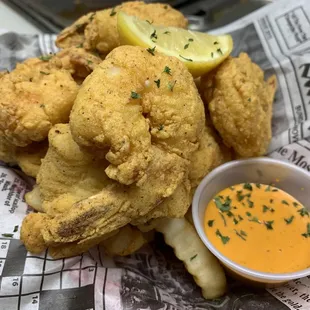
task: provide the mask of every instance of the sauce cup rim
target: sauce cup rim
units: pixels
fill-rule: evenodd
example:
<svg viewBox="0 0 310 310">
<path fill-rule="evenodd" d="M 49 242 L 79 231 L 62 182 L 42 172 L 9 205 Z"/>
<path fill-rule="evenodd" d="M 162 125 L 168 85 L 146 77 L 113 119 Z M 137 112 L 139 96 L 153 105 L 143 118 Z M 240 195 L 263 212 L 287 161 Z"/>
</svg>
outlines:
<svg viewBox="0 0 310 310">
<path fill-rule="evenodd" d="M 204 228 L 201 224 L 198 211 L 201 195 L 207 185 L 216 175 L 226 173 L 224 172 L 234 167 L 248 163 L 261 165 L 271 163 L 281 165 L 294 170 L 305 175 L 310 181 L 310 174 L 303 169 L 285 161 L 264 157 L 256 157 L 258 158 L 244 159 L 231 161 L 219 166 L 213 170 L 206 176 L 205 176 L 196 189 L 192 202 L 192 215 L 195 228 L 200 238 L 206 247 L 223 263 L 229 268 L 238 272 L 261 280 L 280 281 L 286 281 L 304 277 L 310 275 L 310 267 L 299 271 L 288 273 L 270 273 L 262 272 L 247 268 L 234 262 L 224 255 L 219 252 L 208 239 L 205 233 Z"/>
</svg>

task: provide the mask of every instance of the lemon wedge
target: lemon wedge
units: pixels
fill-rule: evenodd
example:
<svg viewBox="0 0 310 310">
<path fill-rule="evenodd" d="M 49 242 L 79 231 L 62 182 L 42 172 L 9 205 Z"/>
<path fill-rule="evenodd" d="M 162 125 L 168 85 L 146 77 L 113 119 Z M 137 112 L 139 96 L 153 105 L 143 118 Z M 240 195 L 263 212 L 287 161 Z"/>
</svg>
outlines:
<svg viewBox="0 0 310 310">
<path fill-rule="evenodd" d="M 185 63 L 188 69 L 194 77 L 200 76 L 212 70 L 227 58 L 231 52 L 233 47 L 233 41 L 231 35 L 226 35 L 214 36 L 206 33 L 196 32 L 179 28 L 158 26 L 152 25 L 152 21 L 141 20 L 136 17 L 128 15 L 122 11 L 118 13 L 118 29 L 120 40 L 122 45 L 132 45 L 146 47 L 151 53 L 157 51 L 169 56 L 176 57 Z"/>
</svg>

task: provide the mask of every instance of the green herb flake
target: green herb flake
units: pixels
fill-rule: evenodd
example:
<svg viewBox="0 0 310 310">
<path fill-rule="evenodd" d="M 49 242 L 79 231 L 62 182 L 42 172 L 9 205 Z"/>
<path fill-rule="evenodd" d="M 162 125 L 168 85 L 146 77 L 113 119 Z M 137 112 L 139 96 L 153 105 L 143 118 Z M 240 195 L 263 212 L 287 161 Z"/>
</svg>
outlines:
<svg viewBox="0 0 310 310">
<path fill-rule="evenodd" d="M 195 40 L 193 38 L 189 38 L 188 40 L 189 42 L 193 42 Z"/>
<path fill-rule="evenodd" d="M 252 191 L 253 189 L 251 184 L 249 183 L 245 183 L 243 187 L 244 189 Z"/>
<path fill-rule="evenodd" d="M 224 223 L 224 226 L 227 226 L 226 220 L 224 216 L 221 212 L 219 212 L 222 219 Z"/>
<path fill-rule="evenodd" d="M 139 94 L 133 91 L 131 91 L 131 98 L 134 99 L 140 99 L 141 97 Z"/>
<path fill-rule="evenodd" d="M 296 207 L 300 206 L 299 205 L 297 202 L 293 202 L 293 206 Z"/>
<path fill-rule="evenodd" d="M 150 35 L 150 39 L 153 40 L 157 40 L 158 36 L 157 38 L 156 30 L 154 30 L 154 32 Z"/>
<path fill-rule="evenodd" d="M 266 225 L 267 230 L 273 230 L 273 226 L 272 226 L 274 223 L 274 221 L 264 221 L 265 227 Z"/>
<path fill-rule="evenodd" d="M 249 212 L 246 212 L 246 215 L 249 217 L 253 215 Z"/>
<path fill-rule="evenodd" d="M 171 75 L 171 69 L 167 66 L 166 65 L 163 71 L 163 72 L 168 74 Z"/>
<path fill-rule="evenodd" d="M 273 189 L 272 192 L 278 192 L 278 189 Z"/>
<path fill-rule="evenodd" d="M 247 202 L 249 206 L 249 208 L 253 208 L 254 206 L 254 204 L 252 200 L 251 202 L 248 198 Z"/>
<path fill-rule="evenodd" d="M 164 125 L 161 124 L 158 129 L 160 131 L 162 131 L 164 129 Z"/>
<path fill-rule="evenodd" d="M 232 217 L 235 215 L 230 211 L 229 211 L 225 213 L 227 214 L 227 216 L 231 218 Z"/>
<path fill-rule="evenodd" d="M 47 55 L 43 55 L 39 57 L 40 60 L 46 62 L 50 60 L 53 56 Z"/>
<path fill-rule="evenodd" d="M 257 217 L 253 216 L 253 217 L 248 220 L 252 222 L 259 223 L 260 225 L 261 222 Z"/>
<path fill-rule="evenodd" d="M 188 43 L 184 45 L 184 49 L 187 49 L 189 47 L 189 43 Z"/>
<path fill-rule="evenodd" d="M 191 62 L 193 62 L 193 60 L 189 58 L 187 58 L 181 55 L 178 56 L 185 60 Z"/>
<path fill-rule="evenodd" d="M 216 40 L 213 44 L 215 45 L 219 44 Z"/>
<path fill-rule="evenodd" d="M 160 79 L 156 80 L 154 80 L 154 82 L 157 86 L 157 88 L 160 88 Z"/>
<path fill-rule="evenodd" d="M 165 31 L 164 34 L 170 34 L 172 32 L 168 31 Z"/>
<path fill-rule="evenodd" d="M 152 47 L 154 48 L 148 48 L 147 50 L 150 54 L 154 56 L 155 54 L 155 52 L 156 46 Z"/>
<path fill-rule="evenodd" d="M 50 73 L 42 71 L 40 71 L 41 74 L 46 75 L 50 75 Z"/>
<path fill-rule="evenodd" d="M 214 221 L 215 220 L 209 220 L 208 222 L 208 226 L 211 227 L 213 227 Z"/>
<path fill-rule="evenodd" d="M 223 54 L 223 53 L 221 49 L 219 49 L 221 48 L 217 49 L 217 52 L 221 54 L 222 56 Z"/>
<path fill-rule="evenodd" d="M 229 205 L 231 204 L 231 200 L 228 195 L 225 200 L 223 204 L 221 201 L 221 198 L 217 196 L 213 200 L 215 203 L 217 208 L 222 212 L 227 212 L 231 210 L 231 206 Z"/>
<path fill-rule="evenodd" d="M 307 232 L 303 234 L 301 235 L 306 238 L 310 237 L 310 223 L 308 223 L 307 226 Z"/>
<path fill-rule="evenodd" d="M 292 217 L 286 219 L 285 217 L 284 219 L 286 223 L 287 224 L 291 224 L 293 222 L 294 216 L 290 216 Z"/>
<path fill-rule="evenodd" d="M 303 208 L 299 209 L 298 211 L 302 217 L 307 216 L 309 217 L 309 211 L 308 213 L 307 209 Z"/>
<path fill-rule="evenodd" d="M 217 228 L 216 235 L 221 238 L 221 240 L 224 245 L 228 243 L 230 239 L 231 238 L 227 236 L 223 236 L 219 230 Z"/>
<path fill-rule="evenodd" d="M 115 16 L 116 15 L 115 8 L 116 7 L 113 7 L 110 13 L 110 16 Z"/>
<path fill-rule="evenodd" d="M 274 203 L 272 202 L 275 200 L 271 199 L 269 201 L 270 203 Z"/>
<path fill-rule="evenodd" d="M 153 21 L 145 20 L 145 21 L 151 25 L 152 23 L 153 25 Z"/>
<path fill-rule="evenodd" d="M 264 205 L 263 206 L 263 213 L 266 213 L 270 208 L 268 206 Z"/>
<path fill-rule="evenodd" d="M 235 217 L 233 220 L 233 221 L 236 226 L 239 222 Z"/>
<path fill-rule="evenodd" d="M 247 236 L 247 233 L 245 231 L 241 230 L 240 229 L 240 234 L 244 236 Z"/>
<path fill-rule="evenodd" d="M 173 90 L 177 81 L 175 80 L 174 82 L 170 82 L 168 83 L 168 87 L 171 92 L 173 92 Z"/>
<path fill-rule="evenodd" d="M 255 184 L 258 189 L 262 188 L 261 187 L 261 184 L 257 183 Z"/>
<path fill-rule="evenodd" d="M 190 261 L 194 260 L 198 255 L 198 254 L 195 255 L 190 258 Z"/>
<path fill-rule="evenodd" d="M 243 194 L 242 196 L 242 191 L 237 191 L 237 199 L 239 202 L 243 200 L 245 196 Z"/>
<path fill-rule="evenodd" d="M 5 233 L 3 234 L 2 235 L 2 236 L 8 238 L 12 238 L 13 236 L 13 234 Z"/>
<path fill-rule="evenodd" d="M 244 220 L 242 219 L 244 218 L 240 215 L 238 215 L 239 222 L 240 221 Z"/>
<path fill-rule="evenodd" d="M 212 51 L 211 53 L 211 58 L 215 57 L 214 56 L 214 53 Z"/>
<path fill-rule="evenodd" d="M 281 203 L 286 205 L 290 205 L 289 204 L 286 200 L 282 200 Z"/>
<path fill-rule="evenodd" d="M 17 232 L 19 227 L 17 224 L 14 228 L 13 232 Z"/>
<path fill-rule="evenodd" d="M 265 192 L 269 192 L 271 189 L 269 184 L 265 190 Z"/>
<path fill-rule="evenodd" d="M 234 230 L 237 236 L 241 238 L 242 240 L 246 241 L 246 240 L 245 236 L 242 235 L 240 231 L 239 233 L 237 230 Z"/>
</svg>

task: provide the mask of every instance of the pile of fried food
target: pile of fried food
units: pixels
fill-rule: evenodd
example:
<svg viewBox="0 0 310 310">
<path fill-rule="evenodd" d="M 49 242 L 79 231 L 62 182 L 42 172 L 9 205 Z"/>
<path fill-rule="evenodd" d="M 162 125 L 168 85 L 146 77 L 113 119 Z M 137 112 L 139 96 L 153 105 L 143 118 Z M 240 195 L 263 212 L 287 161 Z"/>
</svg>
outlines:
<svg viewBox="0 0 310 310">
<path fill-rule="evenodd" d="M 236 58 L 229 57 L 210 73 L 195 80 L 180 60 L 155 52 L 153 56 L 145 48 L 134 46 L 120 46 L 116 15 L 119 10 L 160 25 L 186 28 L 188 22 L 181 13 L 164 4 L 146 4 L 142 2 L 126 2 L 120 7 L 88 14 L 60 33 L 55 44 L 62 49 L 57 54 L 31 59 L 17 65 L 15 71 L 0 74 L 0 159 L 11 164 L 17 164 L 26 174 L 36 178 L 36 187 L 26 195 L 26 202 L 38 212 L 28 214 L 24 220 L 21 231 L 21 238 L 29 252 L 39 253 L 48 248 L 50 255 L 56 258 L 67 257 L 79 254 L 98 244 L 110 255 L 129 255 L 151 240 L 154 231 L 162 232 L 167 243 L 172 246 L 202 289 L 205 298 L 216 298 L 225 292 L 226 282 L 222 268 L 200 240 L 187 214 L 194 190 L 205 175 L 221 164 L 232 159 L 265 155 L 271 138 L 272 105 L 276 88 L 275 76 L 265 82 L 262 70 L 244 53 Z"/>
</svg>

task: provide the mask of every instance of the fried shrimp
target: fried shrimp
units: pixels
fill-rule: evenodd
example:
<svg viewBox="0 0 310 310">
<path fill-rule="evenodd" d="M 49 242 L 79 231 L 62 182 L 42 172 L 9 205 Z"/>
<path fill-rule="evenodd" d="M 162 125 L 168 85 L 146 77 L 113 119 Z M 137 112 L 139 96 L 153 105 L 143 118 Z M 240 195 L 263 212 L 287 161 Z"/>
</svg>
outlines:
<svg viewBox="0 0 310 310">
<path fill-rule="evenodd" d="M 202 77 L 200 86 L 205 100 L 207 102 L 211 118 L 214 125 L 228 147 L 232 147 L 240 157 L 250 157 L 264 155 L 268 148 L 271 138 L 271 128 L 272 106 L 276 89 L 276 79 L 274 75 L 268 80 L 264 82 L 264 73 L 257 65 L 253 63 L 247 54 L 241 53 L 238 58 L 229 58 L 208 75 Z"/>
<path fill-rule="evenodd" d="M 0 134 L 6 142 L 20 147 L 24 147 L 30 144 L 34 141 L 38 142 L 44 140 L 47 136 L 49 130 L 54 124 L 68 122 L 71 109 L 78 90 L 78 86 L 74 79 L 75 77 L 84 78 L 101 62 L 101 59 L 80 49 L 67 49 L 55 55 L 44 56 L 29 59 L 22 63 L 17 65 L 15 70 L 10 73 L 3 75 L 0 80 Z"/>
<path fill-rule="evenodd" d="M 85 81 L 79 91 L 70 118 L 70 124 L 58 124 L 49 131 L 49 148 L 40 168 L 35 190 L 26 196 L 27 202 L 38 210 L 43 210 L 48 218 L 44 221 L 45 225 L 41 230 L 41 246 L 50 247 L 57 257 L 63 254 L 81 252 L 98 243 L 117 230 L 131 223 L 145 223 L 148 219 L 168 216 L 181 217 L 186 213 L 190 204 L 190 186 L 188 175 L 191 154 L 198 149 L 200 136 L 203 132 L 205 120 L 203 105 L 192 77 L 183 64 L 178 59 L 154 53 L 154 55 L 140 47 L 124 46 L 114 50 Z M 25 229 L 22 239 L 28 249 L 32 252 L 32 245 L 27 242 L 32 239 L 30 228 Z M 170 73 L 165 72 L 165 66 L 169 67 Z"/>
<path fill-rule="evenodd" d="M 79 19 L 73 24 L 62 31 L 59 35 L 56 41 L 57 46 L 61 48 L 75 46 L 82 46 L 87 50 L 96 51 L 103 55 L 106 55 L 115 48 L 120 45 L 119 35 L 117 29 L 117 13 L 121 10 L 130 15 L 136 16 L 142 19 L 147 20 L 155 25 L 170 26 L 186 28 L 187 24 L 187 21 L 183 14 L 175 10 L 169 5 L 157 3 L 149 4 L 139 1 L 126 2 L 111 9 L 108 9 L 87 14 Z"/>
<path fill-rule="evenodd" d="M 76 99 L 70 118 L 70 126 L 74 140 L 81 146 L 97 150 L 107 150 L 106 158 L 110 164 L 105 171 L 108 177 L 124 184 L 128 185 L 142 178 L 151 160 L 150 146 L 154 144 L 185 159 L 189 159 L 190 155 L 199 147 L 198 138 L 204 129 L 204 108 L 192 77 L 182 62 L 177 59 L 152 52 L 140 47 L 126 46 L 121 46 L 112 51 L 88 79 L 84 83 Z"/>
</svg>

